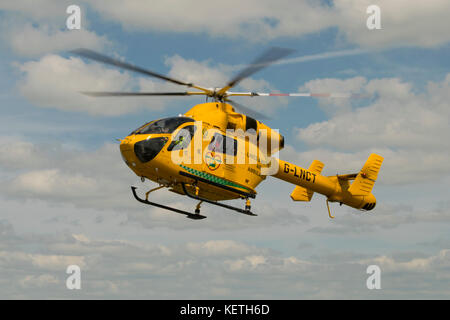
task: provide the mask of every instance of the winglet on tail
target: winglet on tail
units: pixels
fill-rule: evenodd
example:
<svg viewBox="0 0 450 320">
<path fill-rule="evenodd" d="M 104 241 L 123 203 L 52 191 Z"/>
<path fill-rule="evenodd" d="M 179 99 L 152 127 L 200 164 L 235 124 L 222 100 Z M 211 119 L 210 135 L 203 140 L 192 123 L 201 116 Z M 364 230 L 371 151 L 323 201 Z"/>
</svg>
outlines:
<svg viewBox="0 0 450 320">
<path fill-rule="evenodd" d="M 361 170 L 357 175 L 354 181 L 351 185 L 348 190 L 354 196 L 358 195 L 362 196 L 366 196 L 370 194 L 373 187 L 377 178 L 380 168 L 384 158 L 379 155 L 375 154 L 371 154 Z"/>
</svg>

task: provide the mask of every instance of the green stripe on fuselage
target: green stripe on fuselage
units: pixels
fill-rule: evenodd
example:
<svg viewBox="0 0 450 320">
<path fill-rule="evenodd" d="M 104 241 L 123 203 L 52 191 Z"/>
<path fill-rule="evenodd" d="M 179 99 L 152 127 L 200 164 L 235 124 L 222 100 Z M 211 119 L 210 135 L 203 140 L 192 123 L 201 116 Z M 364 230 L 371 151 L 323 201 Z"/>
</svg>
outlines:
<svg viewBox="0 0 450 320">
<path fill-rule="evenodd" d="M 225 186 L 229 186 L 238 188 L 246 190 L 253 192 L 250 188 L 245 187 L 232 182 L 201 171 L 181 165 L 179 166 L 181 167 L 190 173 L 197 176 L 208 180 Z"/>
</svg>

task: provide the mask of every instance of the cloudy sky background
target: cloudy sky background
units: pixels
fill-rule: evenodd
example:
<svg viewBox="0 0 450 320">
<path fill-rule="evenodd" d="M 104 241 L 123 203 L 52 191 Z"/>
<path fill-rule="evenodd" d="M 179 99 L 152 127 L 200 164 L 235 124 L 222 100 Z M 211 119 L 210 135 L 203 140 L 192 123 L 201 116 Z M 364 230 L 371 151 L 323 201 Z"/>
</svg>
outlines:
<svg viewBox="0 0 450 320">
<path fill-rule="evenodd" d="M 162 1 L 48 1 L 0 1 L 0 222 L 0 298 L 188 298 L 245 299 L 352 298 L 450 298 L 450 154 L 450 59 L 450 4 L 447 0 L 419 1 L 372 1 L 350 0 L 320 1 Z M 364 93 L 371 97 L 362 100 L 293 98 L 243 98 L 238 101 L 272 116 L 266 123 L 280 130 L 288 142 L 280 157 L 307 168 L 314 158 L 325 162 L 324 174 L 357 172 L 371 152 L 377 152 L 385 158 L 374 192 L 379 204 L 369 214 L 332 204 L 334 220 L 328 218 L 324 197 L 316 194 L 310 203 L 293 203 L 289 195 L 295 186 L 270 178 L 260 185 L 253 207 L 259 217 L 248 217 L 204 205 L 202 212 L 209 218 L 197 221 L 139 204 L 131 197 L 130 184 L 149 189 L 123 164 L 115 138 L 122 138 L 146 121 L 182 113 L 203 100 L 194 97 L 170 99 L 93 99 L 77 93 L 84 90 L 180 90 L 170 85 L 71 56 L 67 51 L 81 47 L 93 49 L 180 79 L 206 86 L 221 86 L 244 65 L 271 45 L 296 49 L 289 59 L 243 81 L 238 90 L 294 92 L 300 91 Z M 66 267 L 72 263 L 82 267 L 82 290 L 66 290 Z M 66 30 L 66 7 L 76 3 L 82 8 L 82 30 Z M 153 195 L 155 200 L 190 210 L 196 205 L 193 201 L 161 191 Z M 380 5 L 382 30 L 366 29 L 366 7 L 372 4 Z M 381 290 L 366 289 L 366 268 L 373 263 L 381 267 Z"/>
</svg>

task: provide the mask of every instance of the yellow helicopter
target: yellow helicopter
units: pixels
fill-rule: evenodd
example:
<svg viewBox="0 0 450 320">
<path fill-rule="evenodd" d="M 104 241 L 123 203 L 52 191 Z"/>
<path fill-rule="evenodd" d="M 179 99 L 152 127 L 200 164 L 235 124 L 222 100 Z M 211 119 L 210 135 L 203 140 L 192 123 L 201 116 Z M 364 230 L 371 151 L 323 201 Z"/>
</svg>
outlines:
<svg viewBox="0 0 450 320">
<path fill-rule="evenodd" d="M 361 170 L 357 173 L 331 176 L 320 175 L 325 164 L 315 159 L 307 169 L 279 159 L 275 156 L 284 146 L 284 137 L 275 130 L 254 118 L 264 119 L 264 115 L 229 99 L 234 96 L 260 97 L 265 96 L 330 96 L 330 94 L 236 92 L 228 91 L 244 79 L 290 54 L 293 50 L 281 48 L 270 48 L 251 64 L 240 72 L 226 85 L 220 88 L 206 88 L 174 79 L 87 49 L 78 49 L 71 52 L 82 57 L 184 86 L 196 90 L 177 92 L 82 92 L 88 95 L 97 97 L 112 96 L 206 96 L 207 102 L 194 106 L 183 115 L 151 121 L 143 125 L 121 140 L 120 149 L 123 159 L 128 166 L 143 182 L 147 179 L 156 182 L 159 186 L 146 192 L 145 199 L 138 196 L 135 186 L 131 187 L 134 197 L 140 202 L 182 214 L 192 219 L 202 219 L 207 217 L 200 214 L 200 206 L 204 202 L 236 211 L 247 215 L 256 216 L 251 210 L 250 199 L 255 198 L 257 193 L 255 189 L 268 175 L 296 185 L 290 196 L 295 201 L 310 201 L 315 191 L 325 196 L 329 216 L 333 219 L 328 202 L 338 202 L 360 210 L 372 210 L 377 202 L 371 191 L 374 185 L 383 160 L 380 155 L 371 154 Z M 149 201 L 149 193 L 165 187 L 171 191 L 199 201 L 193 212 L 186 211 Z M 223 200 L 240 199 L 246 200 L 244 208 L 235 207 L 223 202 Z"/>
</svg>

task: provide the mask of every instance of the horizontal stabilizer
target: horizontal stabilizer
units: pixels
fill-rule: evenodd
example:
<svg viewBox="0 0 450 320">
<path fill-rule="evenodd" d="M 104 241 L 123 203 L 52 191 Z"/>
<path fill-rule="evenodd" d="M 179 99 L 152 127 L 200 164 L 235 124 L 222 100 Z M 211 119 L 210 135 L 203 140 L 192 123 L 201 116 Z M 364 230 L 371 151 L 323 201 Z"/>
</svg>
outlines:
<svg viewBox="0 0 450 320">
<path fill-rule="evenodd" d="M 320 174 L 324 166 L 324 165 L 321 161 L 317 160 L 313 160 L 309 168 L 309 171 L 314 172 L 312 173 Z"/>
<path fill-rule="evenodd" d="M 373 187 L 377 178 L 381 165 L 383 161 L 383 157 L 376 154 L 371 154 L 362 169 L 358 174 L 348 190 L 353 196 L 357 195 L 366 196 L 370 194 Z"/>
<path fill-rule="evenodd" d="M 309 202 L 311 199 L 314 193 L 314 192 L 310 190 L 300 186 L 296 186 L 290 196 L 291 196 L 292 200 L 297 201 L 304 201 Z"/>
<path fill-rule="evenodd" d="M 313 191 L 306 188 L 300 186 L 296 186 L 290 196 L 295 201 L 304 201 L 309 202 L 311 199 L 314 193 Z M 308 170 L 314 173 L 319 174 L 320 174 L 324 166 L 322 162 L 318 160 L 314 160 L 311 164 Z"/>
</svg>

